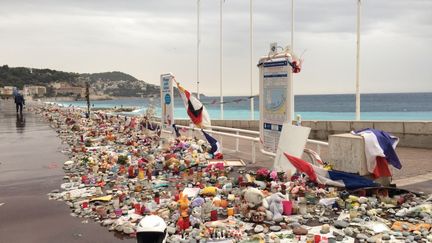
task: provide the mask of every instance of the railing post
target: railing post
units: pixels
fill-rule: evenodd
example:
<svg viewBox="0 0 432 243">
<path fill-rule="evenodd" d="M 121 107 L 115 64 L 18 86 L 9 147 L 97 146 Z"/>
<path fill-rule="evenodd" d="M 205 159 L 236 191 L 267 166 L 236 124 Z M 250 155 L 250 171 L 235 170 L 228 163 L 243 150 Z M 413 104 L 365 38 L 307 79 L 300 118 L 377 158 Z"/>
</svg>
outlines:
<svg viewBox="0 0 432 243">
<path fill-rule="evenodd" d="M 189 130 L 189 137 L 193 137 L 193 125 L 191 122 L 189 125 L 190 129 Z"/>
<path fill-rule="evenodd" d="M 255 147 L 256 147 L 255 141 L 252 141 L 252 163 L 255 164 L 256 162 L 256 153 L 255 149 L 256 151 Z"/>
<path fill-rule="evenodd" d="M 236 152 L 239 152 L 239 139 L 237 136 L 236 141 Z M 236 135 L 239 135 L 239 133 L 240 132 L 236 131 Z"/>
</svg>

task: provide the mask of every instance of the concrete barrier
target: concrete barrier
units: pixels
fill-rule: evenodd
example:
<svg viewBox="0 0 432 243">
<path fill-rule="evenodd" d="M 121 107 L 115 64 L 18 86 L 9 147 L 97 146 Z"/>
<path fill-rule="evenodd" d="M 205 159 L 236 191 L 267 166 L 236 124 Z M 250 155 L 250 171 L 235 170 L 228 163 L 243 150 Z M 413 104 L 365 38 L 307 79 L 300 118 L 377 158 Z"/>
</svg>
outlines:
<svg viewBox="0 0 432 243">
<path fill-rule="evenodd" d="M 347 133 L 353 130 L 358 130 L 366 128 L 373 128 L 386 131 L 400 138 L 399 146 L 419 148 L 432 148 L 432 121 L 303 121 L 302 125 L 311 128 L 310 139 L 327 140 L 330 135 L 343 133 Z M 212 120 L 212 125 L 245 129 L 259 131 L 259 120 Z M 177 120 L 176 123 L 183 125 L 189 125 L 189 120 Z"/>
</svg>

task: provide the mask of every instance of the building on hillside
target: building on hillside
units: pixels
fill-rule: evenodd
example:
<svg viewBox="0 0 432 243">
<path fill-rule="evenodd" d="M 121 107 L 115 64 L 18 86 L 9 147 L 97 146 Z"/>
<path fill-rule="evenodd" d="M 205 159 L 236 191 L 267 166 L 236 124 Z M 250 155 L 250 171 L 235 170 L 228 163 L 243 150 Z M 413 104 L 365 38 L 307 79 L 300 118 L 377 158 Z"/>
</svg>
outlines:
<svg viewBox="0 0 432 243">
<path fill-rule="evenodd" d="M 47 91 L 46 87 L 42 86 L 26 85 L 25 84 L 23 91 L 23 92 L 25 96 L 38 97 L 42 97 L 46 95 Z"/>
<path fill-rule="evenodd" d="M 65 87 L 55 88 L 54 91 L 55 96 L 72 96 L 77 97 L 75 96 L 85 97 L 85 88 L 81 87 L 77 87 L 69 86 L 70 87 Z"/>
<path fill-rule="evenodd" d="M 17 90 L 17 88 L 13 86 L 5 86 L 2 88 L 0 88 L 0 96 L 4 98 L 9 98 L 13 96 L 14 94 L 14 90 Z"/>
</svg>

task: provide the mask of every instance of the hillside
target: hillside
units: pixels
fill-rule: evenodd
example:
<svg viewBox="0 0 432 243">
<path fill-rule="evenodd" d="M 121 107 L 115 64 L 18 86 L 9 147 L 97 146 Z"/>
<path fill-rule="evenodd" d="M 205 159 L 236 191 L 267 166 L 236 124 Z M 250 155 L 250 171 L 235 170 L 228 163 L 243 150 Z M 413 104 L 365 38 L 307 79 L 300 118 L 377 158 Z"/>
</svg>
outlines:
<svg viewBox="0 0 432 243">
<path fill-rule="evenodd" d="M 0 66 L 0 86 L 15 86 L 22 89 L 25 84 L 34 85 L 41 85 L 46 86 L 53 82 L 60 82 L 58 81 L 67 82 L 73 85 L 79 77 L 79 74 L 59 71 L 48 69 L 34 69 L 23 67 L 9 67 L 6 65 L 2 65 L 4 66 Z"/>
<path fill-rule="evenodd" d="M 160 95 L 159 86 L 146 83 L 128 74 L 118 71 L 98 73 L 85 73 L 83 74 L 46 69 L 40 69 L 21 67 L 11 67 L 4 65 L 0 67 L 0 87 L 5 86 L 15 86 L 22 90 L 24 85 L 39 85 L 44 86 L 51 90 L 50 86 L 54 83 L 66 83 L 72 86 L 84 86 L 85 82 L 90 82 L 92 90 L 99 94 L 114 96 L 124 96 L 131 97 Z"/>
</svg>

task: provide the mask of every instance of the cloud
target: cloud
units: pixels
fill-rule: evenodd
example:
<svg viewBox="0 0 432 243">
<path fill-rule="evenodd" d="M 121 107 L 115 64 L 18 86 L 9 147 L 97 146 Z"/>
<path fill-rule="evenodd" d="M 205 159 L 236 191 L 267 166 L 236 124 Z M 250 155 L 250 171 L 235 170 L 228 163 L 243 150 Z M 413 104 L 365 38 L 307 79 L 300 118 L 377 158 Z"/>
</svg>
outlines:
<svg viewBox="0 0 432 243">
<path fill-rule="evenodd" d="M 16 66 L 46 67 L 78 72 L 92 72 L 118 70 L 126 72 L 151 83 L 158 83 L 160 73 L 173 72 L 192 89 L 196 80 L 196 0 L 143 0 L 116 1 L 76 0 L 72 1 L 50 0 L 1 1 L 0 15 L 1 51 L 0 63 Z M 431 91 L 431 73 L 425 64 L 432 53 L 429 43 L 432 36 L 432 0 L 383 0 L 379 1 L 362 0 L 362 92 Z M 299 53 L 306 49 L 304 70 L 296 78 L 296 93 L 345 93 L 354 91 L 355 59 L 356 1 L 336 0 L 295 0 L 295 50 Z M 227 0 L 223 6 L 224 42 L 224 79 L 227 95 L 249 94 L 249 0 Z M 290 38 L 291 2 L 286 0 L 254 0 L 254 50 L 253 63 L 267 53 L 269 43 L 276 41 L 283 46 L 289 44 Z M 201 55 L 200 76 L 203 92 L 212 95 L 219 94 L 219 1 L 201 0 Z M 253 66 L 254 92 L 258 91 L 258 69 Z M 405 82 L 411 76 L 410 83 Z"/>
</svg>

